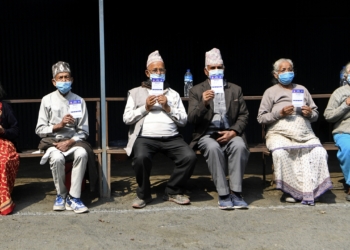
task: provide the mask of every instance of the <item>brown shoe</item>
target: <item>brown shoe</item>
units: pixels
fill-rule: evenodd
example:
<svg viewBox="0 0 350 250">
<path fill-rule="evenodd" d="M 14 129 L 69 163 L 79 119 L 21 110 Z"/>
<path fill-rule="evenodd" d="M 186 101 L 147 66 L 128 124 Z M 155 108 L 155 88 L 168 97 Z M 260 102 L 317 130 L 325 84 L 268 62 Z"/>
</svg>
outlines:
<svg viewBox="0 0 350 250">
<path fill-rule="evenodd" d="M 164 194 L 163 199 L 163 200 L 167 201 L 171 201 L 181 205 L 185 205 L 190 204 L 190 200 L 185 196 L 180 194 L 172 195 L 168 194 Z"/>
</svg>

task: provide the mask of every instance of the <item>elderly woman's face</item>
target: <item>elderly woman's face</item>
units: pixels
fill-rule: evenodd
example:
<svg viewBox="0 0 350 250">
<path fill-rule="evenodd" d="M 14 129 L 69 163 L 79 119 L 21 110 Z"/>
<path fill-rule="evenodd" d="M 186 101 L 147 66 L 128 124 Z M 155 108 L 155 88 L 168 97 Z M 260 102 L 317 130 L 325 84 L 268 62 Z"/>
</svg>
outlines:
<svg viewBox="0 0 350 250">
<path fill-rule="evenodd" d="M 346 68 L 345 74 L 348 75 L 350 75 L 350 66 L 349 64 Z"/>
<path fill-rule="evenodd" d="M 282 73 L 289 72 L 293 72 L 293 69 L 290 63 L 286 61 L 284 61 L 280 63 L 279 69 L 277 75 L 275 72 L 274 76 L 277 80 L 278 79 L 278 75 Z"/>
</svg>

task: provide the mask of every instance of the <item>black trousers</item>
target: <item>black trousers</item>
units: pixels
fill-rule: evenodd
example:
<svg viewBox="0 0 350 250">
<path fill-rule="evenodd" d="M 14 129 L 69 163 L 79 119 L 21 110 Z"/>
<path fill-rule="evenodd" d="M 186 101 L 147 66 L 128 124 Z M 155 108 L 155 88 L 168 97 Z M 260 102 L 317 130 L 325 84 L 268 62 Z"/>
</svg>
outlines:
<svg viewBox="0 0 350 250">
<path fill-rule="evenodd" d="M 152 166 L 152 160 L 155 154 L 159 152 L 163 153 L 172 160 L 174 161 L 175 167 L 167 183 L 165 194 L 183 194 L 185 191 L 185 187 L 187 180 L 191 177 L 197 160 L 196 154 L 183 139 L 180 135 L 172 137 L 153 138 L 147 137 L 138 137 L 133 146 L 133 156 L 132 165 L 136 176 L 136 180 L 138 184 L 137 195 L 140 199 L 146 199 L 151 198 L 151 191 L 150 178 Z M 164 167 L 168 167 L 165 164 Z"/>
</svg>

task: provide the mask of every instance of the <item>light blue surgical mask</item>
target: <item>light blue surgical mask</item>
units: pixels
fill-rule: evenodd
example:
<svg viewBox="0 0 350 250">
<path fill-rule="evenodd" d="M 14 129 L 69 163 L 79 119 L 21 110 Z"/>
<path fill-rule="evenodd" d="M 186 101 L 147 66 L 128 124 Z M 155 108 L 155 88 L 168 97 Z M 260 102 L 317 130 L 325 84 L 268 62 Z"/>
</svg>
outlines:
<svg viewBox="0 0 350 250">
<path fill-rule="evenodd" d="M 214 70 L 209 70 L 209 78 L 213 75 L 220 75 L 224 76 L 224 70 L 222 69 L 212 69 Z"/>
<path fill-rule="evenodd" d="M 284 72 L 286 73 L 282 73 L 278 75 L 279 81 L 281 84 L 285 85 L 289 85 L 292 81 L 294 77 L 294 72 Z"/>
<path fill-rule="evenodd" d="M 150 74 L 150 79 L 152 80 L 154 78 L 158 78 L 156 79 L 160 78 L 164 80 L 162 81 L 165 81 L 165 74 Z"/>
<path fill-rule="evenodd" d="M 68 93 L 71 89 L 71 85 L 72 83 L 71 81 L 61 82 L 57 82 L 56 80 L 56 88 L 58 89 L 60 93 L 64 94 Z"/>
<path fill-rule="evenodd" d="M 350 73 L 347 77 L 347 81 L 349 85 L 350 83 Z"/>
</svg>

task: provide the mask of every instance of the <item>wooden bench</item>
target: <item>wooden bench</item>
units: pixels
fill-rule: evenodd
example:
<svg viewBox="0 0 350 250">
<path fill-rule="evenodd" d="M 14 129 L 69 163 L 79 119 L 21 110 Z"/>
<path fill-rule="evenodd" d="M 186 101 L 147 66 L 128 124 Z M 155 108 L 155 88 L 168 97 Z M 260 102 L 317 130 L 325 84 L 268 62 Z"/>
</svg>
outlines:
<svg viewBox="0 0 350 250">
<path fill-rule="evenodd" d="M 271 155 L 267 148 L 265 144 L 266 143 L 253 143 L 248 145 L 251 153 L 262 153 L 262 157 L 263 179 L 265 183 L 266 177 L 266 161 L 265 156 Z M 111 167 L 112 155 L 126 155 L 126 153 L 124 149 L 120 147 L 113 147 L 107 146 L 106 152 L 107 156 L 107 183 L 109 191 L 110 189 L 110 185 Z M 107 97 L 106 100 L 106 109 L 108 109 L 108 102 L 119 101 L 127 101 L 127 97 Z M 246 101 L 251 100 L 261 100 L 262 96 L 245 96 L 244 98 Z M 184 97 L 182 97 L 183 102 L 184 101 L 188 101 L 188 98 Z M 196 154 L 200 154 L 200 150 L 196 150 Z M 108 132 L 107 133 L 107 140 L 106 140 L 108 143 Z M 108 116 L 106 124 L 108 125 Z"/>
<path fill-rule="evenodd" d="M 262 170 L 263 182 L 265 185 L 266 179 L 266 157 L 270 156 L 271 152 L 267 148 L 265 144 L 265 130 L 262 125 L 262 143 L 252 143 L 248 144 L 249 149 L 251 153 L 262 153 Z M 106 152 L 107 156 L 107 180 L 108 190 L 110 190 L 110 186 L 111 182 L 110 178 L 111 174 L 111 167 L 112 155 L 127 155 L 124 149 L 120 147 L 113 147 L 107 146 Z M 115 102 L 122 101 L 126 102 L 128 98 L 124 97 L 106 97 L 106 109 L 108 109 L 108 102 Z M 338 150 L 338 149 L 333 142 L 323 142 L 322 144 L 324 148 L 328 151 L 333 150 Z M 332 94 L 313 94 L 312 97 L 314 99 L 320 99 L 325 98 L 329 99 Z M 262 96 L 244 96 L 245 101 L 250 101 L 254 100 L 258 101 L 262 99 Z M 188 98 L 182 97 L 182 101 L 188 101 Z M 108 127 L 107 130 L 107 142 L 108 144 Z M 196 154 L 200 154 L 200 151 L 196 151 Z M 106 124 L 108 125 L 108 115 Z"/>
<path fill-rule="evenodd" d="M 100 195 L 102 198 L 102 151 L 101 146 L 100 123 L 100 98 L 85 98 L 83 99 L 87 102 L 95 102 L 95 108 L 96 106 L 95 115 L 96 119 L 95 128 L 96 128 L 95 133 L 95 142 L 97 146 L 93 148 L 93 150 L 94 154 L 95 152 L 98 171 L 98 176 Z M 33 154 L 33 152 L 38 151 L 37 147 L 36 149 L 29 149 L 21 150 L 19 154 L 20 158 L 24 158 L 41 157 L 45 154 L 43 153 L 37 153 Z M 37 103 L 41 103 L 41 99 L 10 99 L 5 101 L 11 104 L 22 104 Z"/>
</svg>

